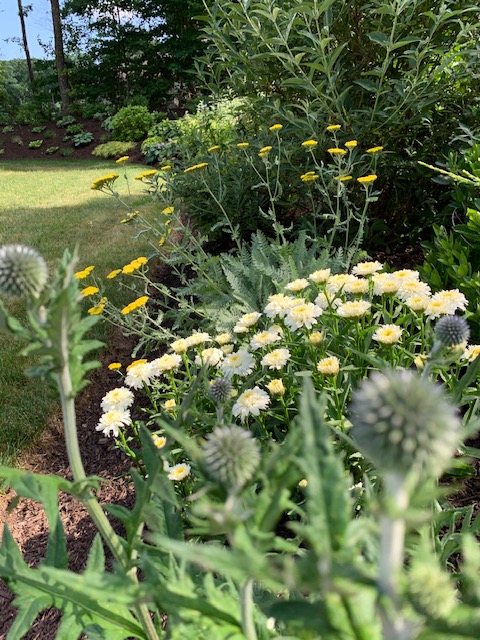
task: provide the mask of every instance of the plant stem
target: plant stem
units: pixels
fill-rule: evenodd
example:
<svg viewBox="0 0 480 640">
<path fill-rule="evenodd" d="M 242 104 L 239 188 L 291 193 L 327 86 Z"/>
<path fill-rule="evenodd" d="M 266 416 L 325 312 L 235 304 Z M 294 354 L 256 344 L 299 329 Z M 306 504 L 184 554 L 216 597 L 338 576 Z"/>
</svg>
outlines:
<svg viewBox="0 0 480 640">
<path fill-rule="evenodd" d="M 242 629 L 246 639 L 249 640 L 257 640 L 257 636 L 253 618 L 253 600 L 252 596 L 253 592 L 253 579 L 248 579 L 246 583 L 240 588 L 241 608 L 241 613 Z"/>
</svg>

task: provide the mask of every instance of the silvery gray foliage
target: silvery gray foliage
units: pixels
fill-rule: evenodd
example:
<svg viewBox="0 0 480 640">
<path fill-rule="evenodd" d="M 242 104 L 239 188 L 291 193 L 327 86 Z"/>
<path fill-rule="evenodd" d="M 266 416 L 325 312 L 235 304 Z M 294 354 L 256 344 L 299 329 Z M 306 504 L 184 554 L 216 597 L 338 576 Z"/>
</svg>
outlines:
<svg viewBox="0 0 480 640">
<path fill-rule="evenodd" d="M 379 470 L 394 471 L 406 475 L 411 471 L 427 470 L 431 472 L 439 472 L 444 468 L 458 444 L 459 438 L 460 421 L 457 409 L 448 403 L 440 386 L 410 370 L 388 370 L 373 373 L 370 378 L 362 383 L 353 395 L 351 407 L 353 427 L 352 434 L 360 448 Z"/>
<path fill-rule="evenodd" d="M 37 251 L 30 247 L 22 245 L 12 245 L 0 246 L 0 292 L 14 296 L 27 297 L 29 296 L 38 297 L 47 282 L 48 276 L 48 270 L 47 265 L 44 259 Z"/>
</svg>

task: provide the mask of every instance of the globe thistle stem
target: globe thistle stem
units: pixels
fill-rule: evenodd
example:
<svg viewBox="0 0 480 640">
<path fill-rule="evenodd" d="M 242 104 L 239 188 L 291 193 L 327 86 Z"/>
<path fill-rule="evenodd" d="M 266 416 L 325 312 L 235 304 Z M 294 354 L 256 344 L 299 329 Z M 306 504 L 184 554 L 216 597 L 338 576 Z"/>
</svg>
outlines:
<svg viewBox="0 0 480 640">
<path fill-rule="evenodd" d="M 392 611 L 381 610 L 383 633 L 384 640 L 406 640 L 411 637 L 411 631 L 403 618 L 399 615 L 399 596 L 398 583 L 404 560 L 404 545 L 406 524 L 404 515 L 409 503 L 409 493 L 406 479 L 404 475 L 396 472 L 385 473 L 384 480 L 384 486 L 387 503 L 386 509 L 380 521 L 381 532 L 380 541 L 380 552 L 378 584 L 381 595 L 387 596 L 392 606 Z"/>
<path fill-rule="evenodd" d="M 242 629 L 246 639 L 249 640 L 258 640 L 253 618 L 253 579 L 248 579 L 246 583 L 240 588 L 241 608 L 241 615 Z"/>
</svg>

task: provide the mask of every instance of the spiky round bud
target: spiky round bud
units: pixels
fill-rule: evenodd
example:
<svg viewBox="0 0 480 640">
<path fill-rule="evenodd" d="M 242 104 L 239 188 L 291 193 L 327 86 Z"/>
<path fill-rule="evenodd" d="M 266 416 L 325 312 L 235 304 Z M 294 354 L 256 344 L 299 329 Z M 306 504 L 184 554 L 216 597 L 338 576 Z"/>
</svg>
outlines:
<svg viewBox="0 0 480 640">
<path fill-rule="evenodd" d="M 457 410 L 447 402 L 440 387 L 410 370 L 388 370 L 382 373 L 376 372 L 367 380 L 363 382 L 353 396 L 351 407 L 353 428 L 352 433 L 360 448 L 379 470 L 396 472 L 406 475 L 411 471 L 427 471 L 431 473 L 438 473 L 442 471 L 458 444 L 460 424 Z"/>
<path fill-rule="evenodd" d="M 467 342 L 470 335 L 470 331 L 468 323 L 463 317 L 454 315 L 445 315 L 436 322 L 434 331 L 437 338 L 445 347 L 453 347 L 461 344 Z"/>
<path fill-rule="evenodd" d="M 209 387 L 208 394 L 213 401 L 218 404 L 222 404 L 228 400 L 231 396 L 232 389 L 232 385 L 229 379 L 224 377 L 215 380 Z"/>
<path fill-rule="evenodd" d="M 37 297 L 43 289 L 48 279 L 48 271 L 46 263 L 42 256 L 32 248 L 22 245 L 5 245 L 0 248 L 0 291 L 9 295 L 25 297 L 30 296 Z"/>
<path fill-rule="evenodd" d="M 456 607 L 458 603 L 457 599 L 457 595 L 448 573 L 444 572 L 435 564 L 418 559 L 413 562 L 409 574 L 408 584 L 413 606 L 422 614 L 435 619 L 445 619 Z"/>
<path fill-rule="evenodd" d="M 208 475 L 214 480 L 231 490 L 240 490 L 252 478 L 260 460 L 260 452 L 258 444 L 250 432 L 236 425 L 231 425 L 227 427 L 216 427 L 207 437 L 203 447 L 203 465 Z"/>
</svg>

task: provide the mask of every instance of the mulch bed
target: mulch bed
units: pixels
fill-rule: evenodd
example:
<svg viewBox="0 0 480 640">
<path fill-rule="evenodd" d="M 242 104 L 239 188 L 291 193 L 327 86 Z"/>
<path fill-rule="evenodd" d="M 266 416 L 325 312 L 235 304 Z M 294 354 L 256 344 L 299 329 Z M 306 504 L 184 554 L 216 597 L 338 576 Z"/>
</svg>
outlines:
<svg viewBox="0 0 480 640">
<path fill-rule="evenodd" d="M 77 118 L 76 123 L 81 124 L 85 132 L 90 132 L 94 137 L 92 142 L 83 146 L 74 147 L 72 141 L 63 141 L 66 133 L 65 127 L 60 128 L 53 122 L 42 123 L 47 128 L 41 133 L 32 132 L 33 125 L 15 125 L 12 132 L 2 133 L 3 127 L 0 126 L 0 149 L 5 150 L 0 156 L 0 163 L 5 163 L 11 160 L 26 160 L 43 159 L 47 161 L 51 159 L 69 161 L 67 160 L 98 159 L 91 154 L 95 147 L 102 143 L 102 136 L 108 135 L 108 131 L 102 128 L 100 121 Z M 140 151 L 140 143 L 129 153 L 131 162 L 137 162 L 144 163 L 144 158 Z M 38 149 L 29 149 L 29 143 L 43 138 L 43 145 Z M 50 155 L 45 152 L 50 147 L 58 147 L 58 151 Z M 45 137 L 47 131 L 51 132 L 51 137 Z M 64 156 L 65 150 L 67 154 L 73 151 L 72 155 Z"/>
</svg>

